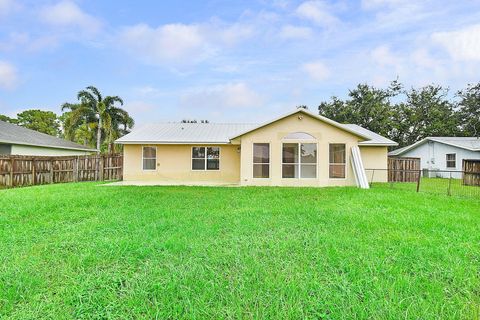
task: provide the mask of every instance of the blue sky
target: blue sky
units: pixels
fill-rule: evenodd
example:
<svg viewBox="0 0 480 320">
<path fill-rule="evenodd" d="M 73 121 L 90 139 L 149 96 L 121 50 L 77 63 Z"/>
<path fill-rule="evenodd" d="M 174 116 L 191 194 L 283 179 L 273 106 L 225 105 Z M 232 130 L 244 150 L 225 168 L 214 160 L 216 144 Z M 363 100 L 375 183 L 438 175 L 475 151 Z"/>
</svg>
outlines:
<svg viewBox="0 0 480 320">
<path fill-rule="evenodd" d="M 125 100 L 125 107 L 134 117 L 138 124 L 161 121 L 177 121 L 185 118 L 235 122 L 258 122 L 292 110 L 296 105 L 305 104 L 315 111 L 319 103 L 334 95 L 343 96 L 359 82 L 384 86 L 397 77 L 408 86 L 419 86 L 432 83 L 448 86 L 454 91 L 480 79 L 480 1 L 404 0 L 318 1 L 261 0 L 251 1 L 216 0 L 192 1 L 118 1 L 56 0 L 42 1 L 0 0 L 0 113 L 12 116 L 23 109 L 38 108 L 58 112 L 63 102 L 74 102 L 77 91 L 89 85 L 96 85 L 104 94 L 119 95 Z"/>
</svg>

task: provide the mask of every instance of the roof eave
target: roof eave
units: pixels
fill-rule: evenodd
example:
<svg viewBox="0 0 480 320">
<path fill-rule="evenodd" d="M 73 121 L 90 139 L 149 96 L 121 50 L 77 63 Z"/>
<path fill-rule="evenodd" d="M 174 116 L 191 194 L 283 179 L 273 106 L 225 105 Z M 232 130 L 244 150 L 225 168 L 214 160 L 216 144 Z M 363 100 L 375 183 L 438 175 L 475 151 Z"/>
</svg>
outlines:
<svg viewBox="0 0 480 320">
<path fill-rule="evenodd" d="M 223 141 L 157 141 L 153 140 L 135 141 L 118 141 L 118 140 L 113 143 L 118 144 L 126 145 L 130 144 L 134 145 L 141 144 L 184 144 L 188 145 L 197 144 L 232 144 L 228 141 L 229 142 Z"/>
<path fill-rule="evenodd" d="M 27 143 L 15 141 L 4 140 L 0 140 L 1 145 L 2 144 L 23 145 L 36 147 L 49 148 L 59 149 L 68 150 L 84 151 L 91 152 L 97 152 L 98 150 L 99 149 L 85 148 L 78 148 L 74 147 L 58 146 L 39 144 Z"/>
<path fill-rule="evenodd" d="M 370 143 L 367 141 L 365 142 L 361 142 L 360 141 L 359 146 L 387 146 L 385 147 L 392 146 L 398 146 L 398 143 L 394 142 L 390 143 L 373 143 L 375 142 Z"/>
</svg>

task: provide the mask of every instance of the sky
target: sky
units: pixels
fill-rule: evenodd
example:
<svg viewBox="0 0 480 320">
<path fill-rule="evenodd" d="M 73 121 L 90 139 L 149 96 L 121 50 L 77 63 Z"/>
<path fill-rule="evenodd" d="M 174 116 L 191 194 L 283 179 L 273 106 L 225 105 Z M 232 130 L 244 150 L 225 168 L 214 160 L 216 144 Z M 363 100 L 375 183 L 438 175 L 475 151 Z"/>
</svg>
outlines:
<svg viewBox="0 0 480 320">
<path fill-rule="evenodd" d="M 306 105 L 315 113 L 319 104 L 333 96 L 343 97 L 360 82 L 385 88 L 396 77 L 408 87 L 433 83 L 448 86 L 452 92 L 480 81 L 480 0 L 361 0 L 357 1 L 229 0 L 141 1 L 101 0 L 0 0 L 0 114 L 13 116 L 22 110 L 36 108 L 60 113 L 62 102 L 76 102 L 76 92 L 92 84 L 106 95 L 119 95 L 125 100 L 124 108 L 131 113 L 138 125 L 154 122 L 177 121 L 184 119 L 206 119 L 212 122 L 261 122 L 290 111 L 299 105 Z"/>
</svg>

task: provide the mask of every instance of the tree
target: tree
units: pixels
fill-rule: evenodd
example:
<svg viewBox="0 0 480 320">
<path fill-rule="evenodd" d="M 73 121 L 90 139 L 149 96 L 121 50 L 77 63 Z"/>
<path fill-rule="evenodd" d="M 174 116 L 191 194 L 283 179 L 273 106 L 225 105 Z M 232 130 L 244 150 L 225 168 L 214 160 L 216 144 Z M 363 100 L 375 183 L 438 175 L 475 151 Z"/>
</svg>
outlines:
<svg viewBox="0 0 480 320">
<path fill-rule="evenodd" d="M 319 113 L 326 117 L 341 123 L 353 123 L 361 126 L 385 136 L 389 136 L 392 125 L 392 105 L 390 100 L 401 92 L 402 86 L 397 80 L 391 82 L 390 86 L 386 89 L 381 89 L 365 84 L 360 84 L 354 89 L 349 91 L 348 99 L 344 101 L 335 96 L 331 98 L 331 102 L 322 102 L 319 106 Z"/>
<path fill-rule="evenodd" d="M 15 123 L 15 119 L 13 119 L 5 115 L 0 114 L 0 121 L 2 121 L 10 123 Z"/>
<path fill-rule="evenodd" d="M 60 136 L 60 124 L 59 120 L 57 116 L 54 112 L 50 111 L 44 111 L 36 109 L 32 109 L 30 110 L 26 110 L 17 114 L 16 118 L 15 123 L 26 128 L 54 136 Z"/>
<path fill-rule="evenodd" d="M 466 89 L 458 91 L 456 96 L 460 98 L 458 105 L 458 115 L 460 120 L 460 124 L 461 134 L 467 136 L 471 136 L 480 137 L 480 83 L 475 84 L 469 84 Z"/>
<path fill-rule="evenodd" d="M 123 100 L 117 96 L 107 96 L 103 97 L 99 90 L 95 87 L 89 85 L 86 90 L 82 90 L 77 94 L 78 104 L 65 103 L 62 107 L 62 110 L 68 110 L 69 114 L 65 119 L 66 130 L 67 134 L 70 138 L 74 137 L 78 130 L 82 130 L 86 133 L 93 129 L 92 124 L 95 124 L 95 129 L 96 148 L 100 151 L 102 146 L 102 142 L 106 143 L 109 150 L 112 150 L 112 145 L 114 140 L 121 136 L 134 126 L 134 121 L 126 111 L 116 106 L 117 103 L 123 106 Z M 87 139 L 89 134 L 82 134 L 83 139 Z"/>
<path fill-rule="evenodd" d="M 410 145 L 428 136 L 453 136 L 457 134 L 458 130 L 458 120 L 453 105 L 448 99 L 448 90 L 439 85 L 428 85 L 418 89 L 412 88 L 408 91 L 404 91 L 407 100 L 396 105 L 392 120 L 393 128 L 390 138 L 399 142 L 400 146 Z"/>
</svg>

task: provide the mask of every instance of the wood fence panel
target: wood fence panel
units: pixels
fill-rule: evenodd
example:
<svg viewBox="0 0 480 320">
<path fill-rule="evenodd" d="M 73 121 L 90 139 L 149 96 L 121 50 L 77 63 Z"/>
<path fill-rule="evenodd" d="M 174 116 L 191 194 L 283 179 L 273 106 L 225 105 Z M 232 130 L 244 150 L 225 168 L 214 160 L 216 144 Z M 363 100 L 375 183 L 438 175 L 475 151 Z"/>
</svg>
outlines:
<svg viewBox="0 0 480 320">
<path fill-rule="evenodd" d="M 11 156 L 0 156 L 0 188 L 47 184 L 50 183 L 59 183 L 83 181 L 94 181 L 121 180 L 123 169 L 123 156 L 119 154 L 110 154 L 108 155 L 74 156 L 58 157 Z"/>
<path fill-rule="evenodd" d="M 417 182 L 420 174 L 420 158 L 406 157 L 388 157 L 388 182 Z"/>
<path fill-rule="evenodd" d="M 463 162 L 462 166 L 463 170 L 463 183 L 464 185 L 473 186 L 480 186 L 480 160 L 476 159 L 464 159 Z"/>
</svg>

